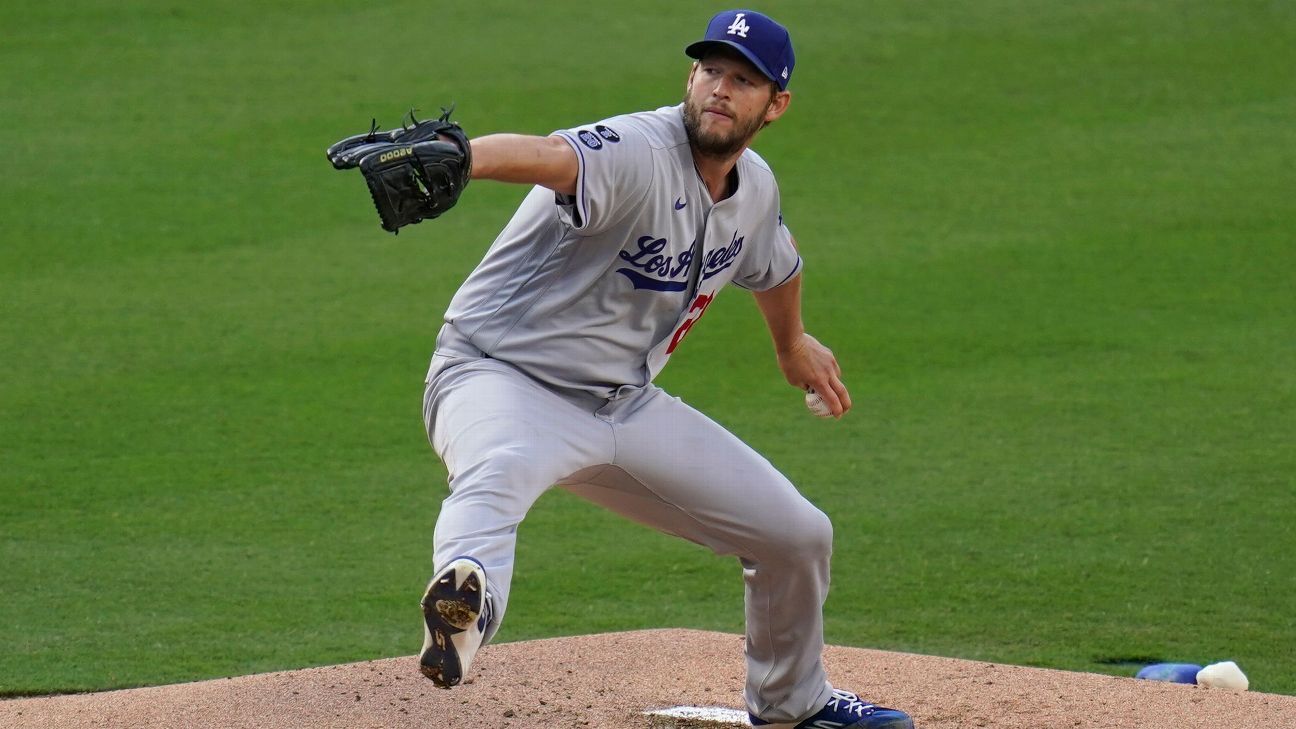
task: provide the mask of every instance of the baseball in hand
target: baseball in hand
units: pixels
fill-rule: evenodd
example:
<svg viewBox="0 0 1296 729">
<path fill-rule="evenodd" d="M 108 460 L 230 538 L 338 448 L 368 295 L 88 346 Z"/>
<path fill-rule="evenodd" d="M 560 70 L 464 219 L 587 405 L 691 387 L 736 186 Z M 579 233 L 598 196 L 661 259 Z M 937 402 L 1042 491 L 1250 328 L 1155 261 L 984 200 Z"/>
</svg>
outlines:
<svg viewBox="0 0 1296 729">
<path fill-rule="evenodd" d="M 834 417 L 827 402 L 817 393 L 812 389 L 808 389 L 805 396 L 805 403 L 810 412 L 819 417 L 824 418 Z"/>
</svg>

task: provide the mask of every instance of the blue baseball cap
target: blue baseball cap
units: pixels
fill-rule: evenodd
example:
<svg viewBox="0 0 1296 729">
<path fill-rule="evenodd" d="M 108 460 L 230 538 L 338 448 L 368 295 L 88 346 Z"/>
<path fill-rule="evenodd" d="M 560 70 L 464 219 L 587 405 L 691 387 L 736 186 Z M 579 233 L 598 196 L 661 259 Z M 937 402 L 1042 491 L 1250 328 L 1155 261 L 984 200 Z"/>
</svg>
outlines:
<svg viewBox="0 0 1296 729">
<path fill-rule="evenodd" d="M 704 38 L 686 47 L 686 55 L 700 60 L 708 49 L 716 45 L 728 46 L 738 51 L 784 91 L 787 87 L 795 60 L 789 32 L 786 28 L 766 15 L 750 10 L 739 9 L 720 12 L 710 20 Z"/>
</svg>

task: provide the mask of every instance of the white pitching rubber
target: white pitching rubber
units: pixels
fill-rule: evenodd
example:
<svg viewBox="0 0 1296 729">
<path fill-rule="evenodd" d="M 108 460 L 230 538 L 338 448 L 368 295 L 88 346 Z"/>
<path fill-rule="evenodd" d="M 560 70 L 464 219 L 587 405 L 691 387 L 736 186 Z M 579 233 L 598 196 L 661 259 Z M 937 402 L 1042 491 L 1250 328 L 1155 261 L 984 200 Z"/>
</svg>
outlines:
<svg viewBox="0 0 1296 729">
<path fill-rule="evenodd" d="M 750 729 L 747 712 L 723 707 L 703 707 L 677 706 L 675 707 L 645 712 L 650 717 L 652 729 L 734 729 L 741 728 Z"/>
</svg>

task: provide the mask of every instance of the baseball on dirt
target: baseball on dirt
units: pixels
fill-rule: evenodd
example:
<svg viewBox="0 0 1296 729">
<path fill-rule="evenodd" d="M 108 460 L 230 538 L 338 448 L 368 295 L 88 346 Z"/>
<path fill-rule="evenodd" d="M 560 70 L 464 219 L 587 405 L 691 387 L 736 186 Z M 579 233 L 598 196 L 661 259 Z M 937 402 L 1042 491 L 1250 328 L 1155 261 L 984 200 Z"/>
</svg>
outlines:
<svg viewBox="0 0 1296 729">
<path fill-rule="evenodd" d="M 816 392 L 812 389 L 808 389 L 805 396 L 805 403 L 810 412 L 819 417 L 824 418 L 834 417 L 827 402 Z"/>
</svg>

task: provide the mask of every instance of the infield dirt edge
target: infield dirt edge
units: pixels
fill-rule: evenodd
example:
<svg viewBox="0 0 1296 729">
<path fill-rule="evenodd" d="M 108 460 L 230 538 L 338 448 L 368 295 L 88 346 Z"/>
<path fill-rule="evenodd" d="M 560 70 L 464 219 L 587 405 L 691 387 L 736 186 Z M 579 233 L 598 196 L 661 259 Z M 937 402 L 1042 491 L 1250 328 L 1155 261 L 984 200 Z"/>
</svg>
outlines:
<svg viewBox="0 0 1296 729">
<path fill-rule="evenodd" d="M 481 654 L 465 685 L 446 691 L 436 689 L 419 675 L 413 656 L 120 691 L 0 701 L 0 725 L 8 727 L 299 727 L 440 727 L 474 729 L 485 727 L 600 727 L 630 729 L 652 725 L 644 711 L 680 705 L 742 708 L 743 666 L 741 636 L 696 630 L 663 629 L 537 640 L 488 646 Z M 1236 692 L 1107 676 L 830 645 L 824 657 L 833 684 L 859 692 L 867 699 L 911 712 L 920 728 L 993 727 L 1036 729 L 1043 727 L 1296 727 L 1296 697 L 1254 692 Z"/>
</svg>

